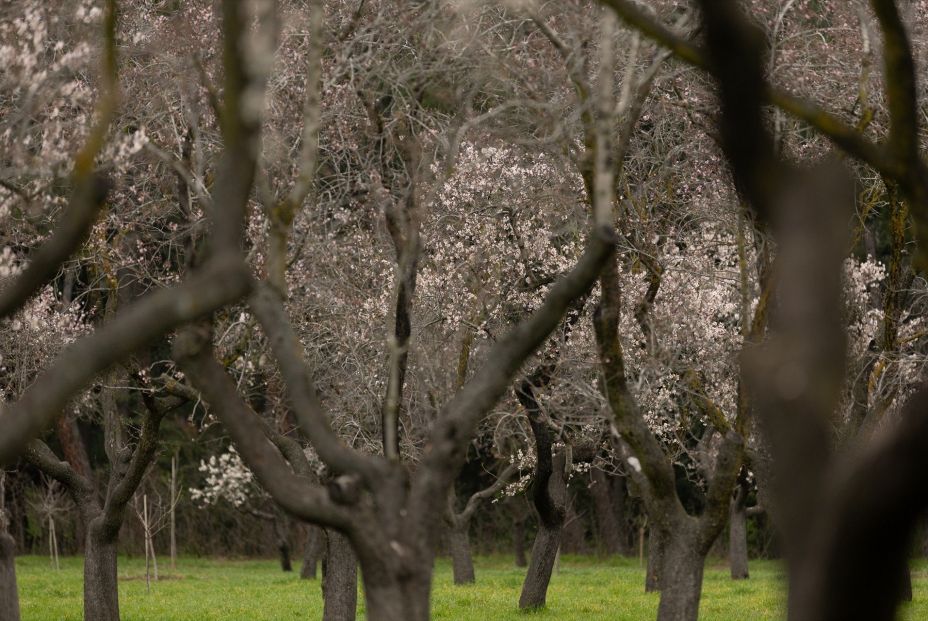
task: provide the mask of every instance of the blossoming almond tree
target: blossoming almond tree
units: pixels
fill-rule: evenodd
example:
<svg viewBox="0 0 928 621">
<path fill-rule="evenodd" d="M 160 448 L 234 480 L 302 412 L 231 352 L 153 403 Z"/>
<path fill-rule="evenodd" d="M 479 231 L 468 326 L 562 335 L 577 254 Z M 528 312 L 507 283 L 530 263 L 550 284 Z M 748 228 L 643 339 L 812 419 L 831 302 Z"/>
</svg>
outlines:
<svg viewBox="0 0 928 621">
<path fill-rule="evenodd" d="M 391 371 L 383 412 L 383 457 L 349 448 L 333 431 L 317 396 L 302 351 L 302 344 L 290 321 L 282 294 L 269 283 L 260 285 L 248 304 L 266 337 L 277 362 L 289 401 L 303 432 L 334 477 L 327 489 L 314 484 L 297 473 L 295 465 L 263 438 L 251 432 L 257 416 L 240 397 L 233 382 L 211 351 L 211 335 L 208 325 L 186 330 L 175 340 L 175 355 L 190 380 L 203 394 L 228 429 L 242 457 L 274 499 L 294 515 L 339 530 L 351 540 L 363 571 L 368 614 L 373 619 L 428 619 L 432 559 L 437 545 L 445 499 L 465 456 L 465 449 L 481 418 L 505 392 L 520 366 L 557 326 L 570 303 L 591 287 L 601 264 L 613 249 L 609 220 L 599 220 L 588 235 L 585 251 L 575 266 L 553 284 L 537 309 L 494 343 L 458 393 L 446 401 L 430 427 L 418 466 L 411 471 L 401 462 L 396 443 L 397 409 L 403 374 L 402 346 L 388 358 Z M 404 254 L 417 232 L 400 204 L 394 235 L 401 275 L 412 257 Z M 402 124 L 392 128 L 394 142 L 412 138 Z M 402 345 L 407 333 L 400 320 L 393 346 Z M 400 318 L 406 307 L 397 305 L 396 316 Z M 402 288 L 396 299 L 403 300 Z M 391 193 L 389 178 L 384 180 Z"/>
<path fill-rule="evenodd" d="M 924 389 L 911 395 L 898 422 L 874 441 L 846 449 L 843 457 L 835 457 L 829 449 L 828 423 L 839 403 L 844 372 L 845 333 L 833 320 L 840 312 L 840 267 L 847 245 L 845 222 L 851 201 L 845 176 L 833 169 L 819 169 L 817 179 L 794 171 L 778 159 L 763 121 L 761 105 L 768 100 L 805 120 L 846 151 L 875 168 L 902 188 L 913 214 L 917 243 L 924 234 L 924 164 L 919 150 L 917 102 L 912 51 L 898 7 L 891 0 L 870 2 L 883 35 L 889 123 L 887 144 L 880 146 L 836 117 L 765 82 L 761 37 L 732 3 L 702 3 L 707 33 L 707 52 L 670 33 L 629 3 L 612 0 L 606 3 L 633 24 L 670 45 L 691 62 L 711 69 L 719 80 L 723 113 L 722 133 L 730 165 L 759 216 L 772 220 L 779 244 L 779 298 L 775 337 L 745 357 L 745 372 L 773 454 L 780 525 L 784 533 L 792 579 L 788 610 L 791 619 L 835 619 L 855 616 L 891 620 L 903 591 L 904 552 L 926 497 L 916 479 L 925 451 Z M 918 242 L 914 268 L 919 273 L 925 261 L 924 247 Z M 889 521 L 893 526 L 874 538 L 875 526 Z M 874 562 L 881 567 L 879 583 L 872 580 Z"/>
<path fill-rule="evenodd" d="M 0 443 L 0 461 L 6 463 L 27 450 L 29 458 L 78 493 L 87 511 L 87 561 L 85 565 L 85 616 L 97 619 L 118 619 L 115 542 L 125 509 L 154 454 L 159 423 L 164 414 L 155 403 L 148 411 L 137 442 L 120 432 L 127 422 L 114 407 L 103 407 L 109 423 L 107 448 L 114 474 L 105 503 L 100 506 L 93 486 L 77 466 L 59 460 L 40 442 L 30 443 L 66 408 L 66 404 L 96 375 L 162 337 L 181 323 L 206 315 L 243 294 L 248 284 L 248 272 L 238 255 L 243 217 L 253 175 L 263 78 L 258 60 L 263 51 L 248 44 L 252 37 L 243 26 L 246 12 L 239 2 L 224 3 L 225 57 L 225 93 L 221 109 L 226 135 L 212 213 L 214 226 L 208 244 L 200 244 L 198 267 L 182 284 L 164 286 L 115 310 L 98 329 L 68 345 L 51 365 L 40 372 L 14 400 L 5 402 L 0 413 L 0 425 L 5 429 Z M 96 159 L 108 157 L 105 145 L 120 100 L 116 58 L 117 2 L 108 2 L 105 11 L 80 5 L 75 18 L 103 24 L 102 73 L 94 120 L 86 114 L 64 115 L 72 122 L 63 129 L 43 134 L 42 148 L 58 154 L 63 152 L 61 136 L 72 130 L 80 148 L 60 169 L 29 168 L 26 161 L 14 174 L 40 173 L 38 180 L 27 176 L 5 179 L 4 188 L 14 195 L 6 198 L 5 217 L 14 217 L 34 199 L 41 206 L 49 174 L 71 186 L 70 199 L 64 201 L 51 235 L 26 251 L 0 293 L 0 313 L 5 319 L 19 310 L 56 276 L 63 262 L 86 243 L 111 185 L 96 168 Z M 3 77 L 20 81 L 22 102 L 45 102 L 27 97 L 32 87 L 41 87 L 53 97 L 46 116 L 51 129 L 58 128 L 62 111 L 54 97 L 66 97 L 82 84 L 53 88 L 61 70 L 55 57 L 63 46 L 47 38 L 42 19 L 56 25 L 61 18 L 40 8 L 39 3 L 26 3 L 25 20 L 35 22 L 31 41 L 14 39 L 30 48 L 19 52 L 23 62 Z M 36 76 L 37 63 L 51 58 L 53 72 Z M 17 140 L 12 131 L 30 131 L 22 124 L 5 133 L 4 139 Z M 28 23 L 8 22 L 21 33 L 30 27 Z M 5 21 L 3 35 L 15 38 L 16 34 Z M 127 146 L 127 152 L 138 151 L 135 143 Z M 7 44 L 4 54 L 17 53 Z M 28 135 L 20 144 L 29 145 Z"/>
</svg>

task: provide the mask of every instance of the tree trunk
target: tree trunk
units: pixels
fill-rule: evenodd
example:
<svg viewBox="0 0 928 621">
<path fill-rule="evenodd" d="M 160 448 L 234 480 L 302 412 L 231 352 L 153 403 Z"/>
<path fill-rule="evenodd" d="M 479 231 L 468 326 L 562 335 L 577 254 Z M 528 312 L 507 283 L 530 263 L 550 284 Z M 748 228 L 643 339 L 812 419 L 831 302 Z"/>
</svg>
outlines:
<svg viewBox="0 0 928 621">
<path fill-rule="evenodd" d="M 705 553 L 700 551 L 694 537 L 684 532 L 677 532 L 667 546 L 662 571 L 660 600 L 657 621 L 697 621 L 705 561 Z"/>
<path fill-rule="evenodd" d="M 290 551 L 290 546 L 287 540 L 283 539 L 279 539 L 277 543 L 281 568 L 285 572 L 293 572 Z"/>
<path fill-rule="evenodd" d="M 420 575 L 401 579 L 395 576 L 370 580 L 366 573 L 364 582 L 367 616 L 367 621 L 430 621 L 430 593 L 431 579 L 430 568 Z"/>
<path fill-rule="evenodd" d="M 546 602 L 546 595 L 560 544 L 560 529 L 550 529 L 540 524 L 532 550 L 531 558 L 520 598 L 519 605 L 521 609 L 534 609 L 544 607 Z"/>
<path fill-rule="evenodd" d="M 20 617 L 15 568 L 15 543 L 13 539 L 7 532 L 0 530 L 0 621 L 19 621 Z M 5 518 L 0 514 L 0 522 Z"/>
<path fill-rule="evenodd" d="M 116 541 L 101 536 L 92 522 L 88 529 L 88 534 L 85 546 L 84 569 L 84 618 L 89 621 L 119 621 L 119 612 L 117 570 L 117 548 Z"/>
<path fill-rule="evenodd" d="M 356 617 L 357 601 L 357 559 L 349 541 L 345 536 L 334 530 L 328 529 L 324 532 L 326 538 L 322 585 L 324 601 L 323 621 L 354 621 Z M 374 619 L 370 611 L 367 618 Z"/>
<path fill-rule="evenodd" d="M 627 556 L 634 554 L 635 550 L 637 531 L 629 524 L 627 512 L 629 494 L 627 477 L 619 475 L 607 478 L 610 483 L 613 513 L 617 522 L 618 532 L 619 554 Z"/>
<path fill-rule="evenodd" d="M 667 543 L 665 534 L 658 528 L 653 527 L 649 530 L 648 541 L 648 552 L 645 591 L 650 592 L 660 591 L 663 577 L 663 568 Z"/>
<path fill-rule="evenodd" d="M 623 533 L 620 527 L 609 477 L 602 470 L 594 468 L 591 473 L 591 484 L 589 488 L 592 496 L 595 514 L 596 530 L 598 545 L 600 552 L 609 555 L 624 554 L 625 548 L 621 538 Z"/>
<path fill-rule="evenodd" d="M 282 571 L 287 572 L 292 572 L 292 565 L 290 553 L 289 534 L 289 522 L 279 515 L 275 515 L 273 522 L 273 527 L 276 539 L 276 544 L 279 554 L 279 560 Z"/>
<path fill-rule="evenodd" d="M 475 582 L 475 577 L 469 537 L 469 523 L 458 527 L 452 527 L 449 532 L 449 542 L 452 559 L 453 579 L 455 585 L 471 584 Z"/>
<path fill-rule="evenodd" d="M 309 579 L 314 580 L 317 576 L 317 567 L 324 548 L 324 533 L 319 527 L 311 525 L 307 527 L 307 540 L 304 549 L 304 553 L 301 571 L 301 579 Z"/>
<path fill-rule="evenodd" d="M 516 567 L 526 567 L 528 564 L 525 551 L 525 519 L 516 519 L 513 525 L 513 536 L 515 563 Z"/>
<path fill-rule="evenodd" d="M 729 557 L 731 576 L 732 580 L 741 580 L 749 578 L 746 514 L 746 506 L 736 498 L 731 501 L 729 528 Z"/>
</svg>

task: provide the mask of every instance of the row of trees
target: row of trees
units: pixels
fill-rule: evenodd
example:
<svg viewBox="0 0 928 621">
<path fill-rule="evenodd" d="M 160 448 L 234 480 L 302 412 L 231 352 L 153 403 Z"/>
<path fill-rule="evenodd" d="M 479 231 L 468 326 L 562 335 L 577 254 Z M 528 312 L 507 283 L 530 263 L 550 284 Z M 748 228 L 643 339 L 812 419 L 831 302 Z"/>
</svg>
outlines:
<svg viewBox="0 0 928 621">
<path fill-rule="evenodd" d="M 539 523 L 520 606 L 542 607 L 567 516 L 567 479 L 583 471 L 622 474 L 641 498 L 650 531 L 648 588 L 661 590 L 659 620 L 696 619 L 706 555 L 729 521 L 733 549 L 741 549 L 751 486 L 781 534 L 790 578 L 789 619 L 891 618 L 905 589 L 906 553 L 926 498 L 917 476 L 928 434 L 924 415 L 922 297 L 928 193 L 915 58 L 924 40 L 925 3 L 732 1 L 545 3 L 252 1 L 79 4 L 75 9 L 22 0 L 4 8 L 0 45 L 4 68 L 2 204 L 2 391 L 0 463 L 24 460 L 65 487 L 85 524 L 85 618 L 117 620 L 116 545 L 133 497 L 158 452 L 165 425 L 222 426 L 257 485 L 289 516 L 324 528 L 328 548 L 326 618 L 353 616 L 358 565 L 371 620 L 428 619 L 433 559 L 447 530 L 460 579 L 469 579 L 467 529 L 482 500 L 528 489 Z M 100 425 L 105 469 L 94 468 L 74 419 Z M 491 463 L 495 481 L 475 490 L 459 477 L 473 463 Z"/>
</svg>

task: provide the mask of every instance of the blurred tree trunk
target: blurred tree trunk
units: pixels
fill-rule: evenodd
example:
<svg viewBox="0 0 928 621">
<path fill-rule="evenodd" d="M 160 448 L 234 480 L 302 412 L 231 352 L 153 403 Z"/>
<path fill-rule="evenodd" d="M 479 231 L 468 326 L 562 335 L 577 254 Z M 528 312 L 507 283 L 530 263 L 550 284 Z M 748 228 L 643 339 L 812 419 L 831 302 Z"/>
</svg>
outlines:
<svg viewBox="0 0 928 621">
<path fill-rule="evenodd" d="M 591 471 L 591 482 L 589 487 L 592 498 L 595 515 L 596 530 L 599 552 L 609 555 L 624 554 L 623 534 L 620 529 L 617 509 L 609 476 L 597 467 Z"/>
<path fill-rule="evenodd" d="M 746 505 L 747 493 L 747 484 L 743 477 L 737 486 L 730 505 L 729 534 L 729 559 L 731 576 L 732 580 L 743 580 L 749 577 L 747 534 L 747 509 Z"/>
<path fill-rule="evenodd" d="M 586 537 L 586 530 L 583 516 L 576 511 L 574 505 L 576 498 L 571 498 L 567 504 L 564 524 L 562 529 L 561 546 L 562 553 L 571 554 L 585 554 L 589 552 Z"/>
<path fill-rule="evenodd" d="M 320 558 L 324 550 L 324 533 L 319 527 L 312 525 L 307 527 L 307 539 L 304 548 L 303 560 L 301 570 L 301 579 L 307 579 L 314 580 L 317 576 L 317 569 Z"/>
<path fill-rule="evenodd" d="M 5 518 L 0 514 L 0 621 L 19 621 L 20 617 L 15 569 L 15 543 L 13 539 L 6 531 L 4 522 Z"/>
</svg>

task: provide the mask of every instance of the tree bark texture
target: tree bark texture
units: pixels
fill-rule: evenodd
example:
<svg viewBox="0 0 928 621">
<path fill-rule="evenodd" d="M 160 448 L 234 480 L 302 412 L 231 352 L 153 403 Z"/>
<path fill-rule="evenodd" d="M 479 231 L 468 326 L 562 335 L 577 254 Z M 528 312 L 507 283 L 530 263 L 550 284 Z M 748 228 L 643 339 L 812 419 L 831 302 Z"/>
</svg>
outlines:
<svg viewBox="0 0 928 621">
<path fill-rule="evenodd" d="M 359 559 L 364 579 L 364 591 L 368 621 L 430 621 L 430 597 L 432 577 L 433 558 L 429 550 L 406 548 L 407 560 L 402 570 L 392 563 L 385 564 L 375 551 L 358 548 Z"/>
<path fill-rule="evenodd" d="M 0 621 L 20 621 L 18 595 L 15 568 L 15 543 L 12 537 L 5 531 L 0 531 Z M 0 515 L 0 520 L 4 519 Z"/>
<path fill-rule="evenodd" d="M 546 595 L 560 544 L 560 528 L 549 528 L 540 524 L 532 550 L 530 562 L 519 601 L 520 609 L 534 609 L 544 607 L 546 603 Z"/>
<path fill-rule="evenodd" d="M 469 523 L 459 527 L 449 529 L 449 545 L 452 558 L 453 580 L 455 585 L 471 584 L 475 582 L 475 576 L 469 534 Z"/>
<path fill-rule="evenodd" d="M 699 549 L 694 536 L 682 532 L 671 539 L 665 553 L 661 583 L 661 594 L 657 621 L 697 621 L 704 571 L 705 553 Z"/>
<path fill-rule="evenodd" d="M 323 621 L 355 621 L 357 605 L 357 559 L 349 541 L 343 534 L 331 529 L 326 529 L 325 557 L 323 563 L 323 581 L 322 585 L 324 600 Z M 373 612 L 369 610 L 369 618 L 374 619 Z"/>
<path fill-rule="evenodd" d="M 648 552 L 645 588 L 645 592 L 653 592 L 660 591 L 662 583 L 664 562 L 667 543 L 665 534 L 659 528 L 651 528 L 648 537 Z"/>
<path fill-rule="evenodd" d="M 116 541 L 99 533 L 99 526 L 91 523 L 85 545 L 84 568 L 84 618 L 89 621 L 119 621 L 120 615 L 119 611 L 117 569 L 117 548 Z"/>
</svg>

